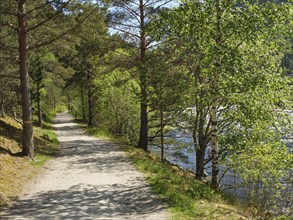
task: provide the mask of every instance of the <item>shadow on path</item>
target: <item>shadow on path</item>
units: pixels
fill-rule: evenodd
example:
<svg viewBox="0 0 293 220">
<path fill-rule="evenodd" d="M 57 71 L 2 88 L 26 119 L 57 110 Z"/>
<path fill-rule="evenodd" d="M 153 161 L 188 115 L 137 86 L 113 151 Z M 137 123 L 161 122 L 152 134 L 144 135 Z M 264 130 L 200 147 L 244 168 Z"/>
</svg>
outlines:
<svg viewBox="0 0 293 220">
<path fill-rule="evenodd" d="M 145 218 L 150 214 L 155 212 L 162 211 L 163 207 L 158 205 L 155 198 L 146 187 L 130 187 L 123 185 L 116 184 L 101 188 L 97 186 L 77 185 L 70 188 L 71 189 L 63 190 L 50 191 L 38 194 L 29 199 L 19 201 L 8 214 L 2 215 L 1 219 L 9 219 L 16 216 L 21 219 L 28 219 L 33 217 L 35 219 L 52 219 L 58 217 L 58 218 L 77 219 L 85 219 L 98 218 L 105 219 L 109 218 L 116 219 L 120 218 L 125 219 L 140 216 L 140 219 Z"/>
<path fill-rule="evenodd" d="M 169 214 L 166 210 L 166 206 L 155 196 L 150 188 L 145 182 L 145 177 L 132 166 L 129 158 L 114 144 L 108 141 L 104 141 L 90 136 L 84 135 L 84 131 L 79 128 L 73 121 L 72 117 L 66 113 L 62 113 L 57 115 L 54 121 L 54 127 L 61 145 L 61 151 L 55 159 L 47 164 L 44 168 L 45 173 L 39 181 L 31 187 L 23 197 L 13 205 L 2 207 L 1 212 L 0 219 L 108 219 L 127 219 L 144 220 L 151 219 L 156 220 L 169 218 Z"/>
</svg>

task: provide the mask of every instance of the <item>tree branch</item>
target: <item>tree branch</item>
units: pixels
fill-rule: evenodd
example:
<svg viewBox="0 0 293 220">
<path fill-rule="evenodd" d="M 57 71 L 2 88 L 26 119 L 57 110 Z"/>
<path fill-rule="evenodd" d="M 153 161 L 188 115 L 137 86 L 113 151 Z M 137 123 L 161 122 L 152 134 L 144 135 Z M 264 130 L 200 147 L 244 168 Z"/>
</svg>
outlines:
<svg viewBox="0 0 293 220">
<path fill-rule="evenodd" d="M 57 11 L 56 13 L 55 13 L 51 16 L 50 16 L 46 19 L 35 25 L 27 29 L 27 33 L 31 31 L 40 27 L 54 18 L 59 14 L 63 11 L 62 10 L 73 0 L 69 0 L 61 6 Z"/>
<path fill-rule="evenodd" d="M 0 74 L 0 77 L 4 78 L 8 77 L 6 78 L 12 78 L 19 79 L 19 77 L 9 75 L 5 74 Z"/>
<path fill-rule="evenodd" d="M 20 124 L 23 125 L 23 122 L 17 118 L 16 112 L 14 112 L 14 120 Z"/>
</svg>

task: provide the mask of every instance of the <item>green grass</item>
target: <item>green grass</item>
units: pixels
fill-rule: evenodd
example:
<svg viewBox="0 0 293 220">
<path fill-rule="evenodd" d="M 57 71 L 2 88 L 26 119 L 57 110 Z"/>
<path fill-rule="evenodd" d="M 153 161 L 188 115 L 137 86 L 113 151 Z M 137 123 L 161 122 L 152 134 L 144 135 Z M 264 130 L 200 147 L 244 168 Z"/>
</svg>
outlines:
<svg viewBox="0 0 293 220">
<path fill-rule="evenodd" d="M 132 147 L 123 147 L 123 149 L 127 151 L 132 160 L 134 165 L 141 171 L 147 174 L 148 181 L 154 190 L 161 198 L 165 200 L 170 207 L 173 214 L 173 219 L 231 219 L 248 219 L 251 214 L 249 210 L 239 204 L 232 204 L 231 201 L 226 200 L 222 194 L 213 190 L 208 186 L 202 182 L 196 180 L 191 176 L 175 167 L 167 163 L 163 164 L 157 159 L 146 152 Z"/>
<path fill-rule="evenodd" d="M 173 219 L 184 220 L 192 219 L 195 220 L 212 219 L 210 220 L 243 219 L 253 219 L 254 213 L 249 208 L 237 203 L 235 199 L 224 195 L 212 189 L 204 183 L 194 179 L 194 177 L 187 173 L 180 170 L 179 168 L 168 163 L 162 164 L 159 159 L 144 151 L 130 146 L 120 146 L 129 155 L 137 169 L 143 172 L 147 175 L 147 179 L 149 183 L 158 196 L 168 204 L 173 214 Z M 87 128 L 86 125 L 82 124 L 88 134 L 96 136 L 103 139 L 109 139 L 119 143 L 121 143 L 120 139 L 96 128 Z"/>
<path fill-rule="evenodd" d="M 37 127 L 33 128 L 36 135 L 35 140 L 36 147 L 35 150 L 35 156 L 34 161 L 30 162 L 35 166 L 38 167 L 42 167 L 45 163 L 48 160 L 54 157 L 59 151 L 59 144 L 57 139 L 57 135 L 55 133 L 52 129 L 51 122 L 51 120 L 43 123 L 43 127 L 42 129 Z"/>
<path fill-rule="evenodd" d="M 92 135 L 105 140 L 111 140 L 115 138 L 112 136 L 107 132 L 94 127 L 87 127 L 83 124 L 83 127 L 86 127 L 86 129 L 87 134 Z"/>
</svg>

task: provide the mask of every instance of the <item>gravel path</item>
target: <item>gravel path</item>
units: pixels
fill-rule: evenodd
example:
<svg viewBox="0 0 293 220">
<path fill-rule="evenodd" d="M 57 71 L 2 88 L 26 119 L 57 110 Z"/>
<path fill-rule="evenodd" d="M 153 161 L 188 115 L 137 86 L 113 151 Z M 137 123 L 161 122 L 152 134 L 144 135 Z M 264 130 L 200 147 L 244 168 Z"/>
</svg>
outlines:
<svg viewBox="0 0 293 220">
<path fill-rule="evenodd" d="M 169 219 L 170 215 L 166 207 L 153 193 L 149 187 L 145 182 L 145 177 L 132 166 L 128 157 L 113 143 L 85 135 L 83 131 L 73 122 L 73 118 L 68 113 L 61 113 L 56 116 L 54 123 L 59 140 L 61 143 L 61 151 L 58 157 L 48 162 L 44 168 L 42 173 L 30 189 L 12 207 L 4 207 L 0 216 L 0 219 L 100 219 L 104 220 L 111 219 L 120 219 L 151 220 Z"/>
</svg>

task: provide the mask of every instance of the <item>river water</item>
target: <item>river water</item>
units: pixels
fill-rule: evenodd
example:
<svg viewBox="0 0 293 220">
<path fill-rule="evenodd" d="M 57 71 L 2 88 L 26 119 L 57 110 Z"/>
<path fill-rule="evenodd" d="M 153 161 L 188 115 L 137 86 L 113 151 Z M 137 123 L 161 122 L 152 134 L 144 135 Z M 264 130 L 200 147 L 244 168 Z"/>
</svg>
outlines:
<svg viewBox="0 0 293 220">
<path fill-rule="evenodd" d="M 195 152 L 193 144 L 193 139 L 191 135 L 187 132 L 183 132 L 179 130 L 173 130 L 168 133 L 164 139 L 165 141 L 164 149 L 165 159 L 169 161 L 170 163 L 178 166 L 185 170 L 190 170 L 195 172 L 196 166 L 196 161 Z M 222 190 L 232 194 L 244 201 L 249 201 L 249 190 L 251 189 L 240 187 L 241 179 L 234 173 L 230 172 L 226 172 L 224 176 L 221 179 L 220 184 Z M 286 189 L 282 193 L 282 198 L 278 203 L 278 212 L 293 215 L 292 204 L 292 192 L 293 172 L 293 168 L 287 172 L 289 172 L 289 182 L 284 182 L 284 180 L 281 180 Z M 293 152 L 293 131 L 282 137 L 282 141 L 286 144 L 289 154 Z M 150 152 L 155 154 L 159 156 L 161 152 L 160 148 L 156 146 L 149 146 L 148 149 Z M 207 163 L 205 167 L 205 171 L 209 177 L 211 175 L 211 163 Z M 293 110 L 286 110 L 286 112 L 293 120 Z M 220 166 L 220 176 L 225 170 L 223 166 Z M 207 149 L 206 155 L 208 155 L 211 149 L 210 146 Z"/>
</svg>

